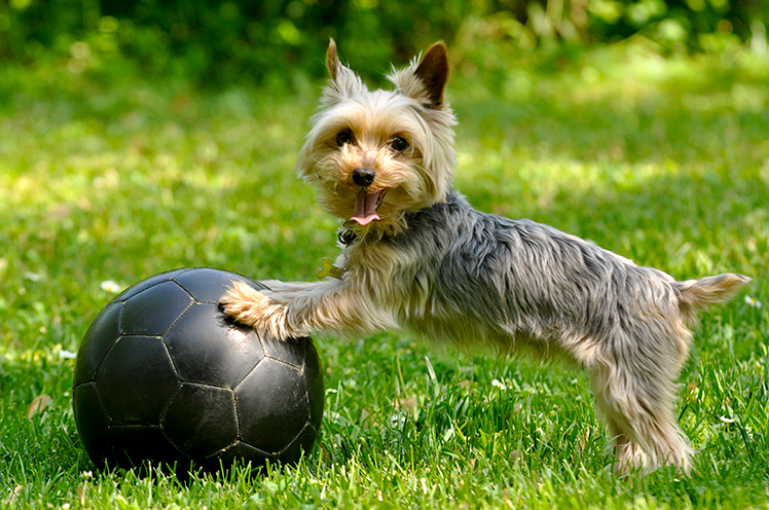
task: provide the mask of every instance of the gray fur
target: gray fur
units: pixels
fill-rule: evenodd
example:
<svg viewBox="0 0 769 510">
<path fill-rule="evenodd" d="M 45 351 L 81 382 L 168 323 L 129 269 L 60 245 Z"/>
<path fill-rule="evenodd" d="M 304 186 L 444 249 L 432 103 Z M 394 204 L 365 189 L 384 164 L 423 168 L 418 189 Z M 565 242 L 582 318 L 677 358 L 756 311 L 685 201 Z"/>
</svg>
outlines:
<svg viewBox="0 0 769 510">
<path fill-rule="evenodd" d="M 661 325 L 634 320 L 639 315 L 674 316 L 676 304 L 672 278 L 659 270 L 635 265 L 629 260 L 548 226 L 524 219 L 514 220 L 475 211 L 458 192 L 452 191 L 445 201 L 406 215 L 407 231 L 400 235 L 386 236 L 377 242 L 411 254 L 403 260 L 421 262 L 397 268 L 397 277 L 402 279 L 404 287 L 414 285 L 427 289 L 428 309 L 440 312 L 432 319 L 414 310 L 400 310 L 399 318 L 403 325 L 434 339 L 447 337 L 459 343 L 496 340 L 504 351 L 518 338 L 540 342 L 544 346 L 552 345 L 564 336 L 605 336 L 616 327 L 632 325 L 641 328 L 640 335 L 656 336 Z M 470 339 L 461 331 L 445 330 L 440 324 L 449 315 L 457 315 L 486 325 Z"/>
</svg>

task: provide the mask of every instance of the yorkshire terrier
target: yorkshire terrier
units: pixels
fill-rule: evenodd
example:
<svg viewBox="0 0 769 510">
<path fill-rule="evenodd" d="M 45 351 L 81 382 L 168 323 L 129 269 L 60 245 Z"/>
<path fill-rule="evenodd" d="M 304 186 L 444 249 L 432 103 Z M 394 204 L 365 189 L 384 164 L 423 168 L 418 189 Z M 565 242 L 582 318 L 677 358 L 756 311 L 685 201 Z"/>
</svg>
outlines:
<svg viewBox="0 0 769 510">
<path fill-rule="evenodd" d="M 680 282 L 658 269 L 636 266 L 632 261 L 553 228 L 524 219 L 514 220 L 476 211 L 452 185 L 455 152 L 453 148 L 455 117 L 443 94 L 450 70 L 444 43 L 435 43 L 421 58 L 388 76 L 396 90 L 369 90 L 351 70 L 340 63 L 333 39 L 325 58 L 330 77 L 297 164 L 298 175 L 317 188 L 320 204 L 331 214 L 344 220 L 335 277 L 312 283 L 263 282 L 271 290 L 258 291 L 236 282 L 220 303 L 228 316 L 265 334 L 282 339 L 323 332 L 367 335 L 380 330 L 403 327 L 421 336 L 462 346 L 492 347 L 509 354 L 529 351 L 542 358 L 560 357 L 585 369 L 591 379 L 598 414 L 605 418 L 616 455 L 615 471 L 621 475 L 635 469 L 650 471 L 668 463 L 689 475 L 692 449 L 674 414 L 675 381 L 688 354 L 697 311 L 730 299 L 751 279 L 731 273 Z"/>
</svg>

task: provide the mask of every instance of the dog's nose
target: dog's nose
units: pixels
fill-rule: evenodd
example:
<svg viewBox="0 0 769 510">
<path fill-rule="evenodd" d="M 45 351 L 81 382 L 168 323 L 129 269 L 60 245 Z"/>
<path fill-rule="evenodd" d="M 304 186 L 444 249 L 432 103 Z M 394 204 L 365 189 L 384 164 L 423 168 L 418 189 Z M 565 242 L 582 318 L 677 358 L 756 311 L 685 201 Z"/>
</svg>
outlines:
<svg viewBox="0 0 769 510">
<path fill-rule="evenodd" d="M 366 187 L 373 183 L 375 176 L 375 171 L 367 168 L 357 168 L 353 170 L 352 177 L 353 182 L 357 185 L 362 187 Z"/>
</svg>

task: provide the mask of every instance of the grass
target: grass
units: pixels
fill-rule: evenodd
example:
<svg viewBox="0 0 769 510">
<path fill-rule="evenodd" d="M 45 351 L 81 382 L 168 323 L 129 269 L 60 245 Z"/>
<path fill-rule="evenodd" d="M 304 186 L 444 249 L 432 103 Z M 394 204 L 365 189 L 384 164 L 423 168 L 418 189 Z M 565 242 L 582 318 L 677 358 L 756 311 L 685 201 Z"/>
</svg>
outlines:
<svg viewBox="0 0 769 510">
<path fill-rule="evenodd" d="M 243 468 L 182 482 L 162 473 L 142 479 L 129 472 L 95 472 L 77 436 L 70 404 L 72 361 L 61 353 L 74 352 L 91 320 L 112 296 L 99 285 L 109 279 L 124 287 L 152 274 L 182 266 L 214 266 L 261 278 L 314 279 L 322 258 L 333 257 L 336 223 L 314 206 L 310 190 L 293 176 L 293 163 L 316 101 L 317 88 L 299 83 L 297 94 L 242 88 L 203 94 L 179 84 L 150 85 L 139 80 L 106 84 L 80 76 L 29 70 L 3 71 L 0 88 L 9 99 L 0 106 L 0 332 L 0 507 L 29 508 L 476 508 L 769 508 L 769 153 L 769 75 L 766 64 L 741 53 L 665 59 L 636 47 L 595 50 L 567 58 L 500 66 L 460 56 L 449 96 L 459 118 L 457 187 L 481 210 L 548 223 L 647 265 L 657 266 L 681 279 L 725 271 L 741 272 L 755 278 L 744 293 L 765 305 L 756 309 L 740 298 L 705 315 L 681 378 L 680 421 L 698 451 L 693 478 L 679 478 L 670 469 L 621 481 L 610 475 L 611 461 L 584 374 L 564 368 L 437 350 L 400 331 L 357 340 L 316 339 L 326 373 L 326 410 L 318 445 L 298 466 L 251 479 Z M 53 397 L 46 409 L 28 419 L 27 406 L 41 393 Z"/>
</svg>

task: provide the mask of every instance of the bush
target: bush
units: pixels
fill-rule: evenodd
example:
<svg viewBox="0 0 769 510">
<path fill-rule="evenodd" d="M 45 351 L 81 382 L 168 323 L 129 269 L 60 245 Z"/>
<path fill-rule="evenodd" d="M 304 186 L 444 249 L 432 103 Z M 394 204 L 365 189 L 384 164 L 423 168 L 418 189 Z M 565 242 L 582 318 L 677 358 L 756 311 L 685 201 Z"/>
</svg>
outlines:
<svg viewBox="0 0 769 510">
<path fill-rule="evenodd" d="M 451 42 L 464 33 L 464 42 L 490 38 L 504 39 L 521 48 L 612 42 L 639 34 L 657 42 L 664 51 L 696 51 L 713 46 L 731 38 L 738 43 L 749 41 L 756 51 L 766 51 L 766 21 L 769 17 L 769 5 L 753 0 L 742 2 L 722 0 L 490 0 L 435 2 L 431 0 L 266 0 L 261 2 L 200 0 L 193 2 L 186 0 L 13 0 L 0 4 L 0 60 L 14 60 L 26 65 L 47 57 L 63 61 L 74 72 L 114 65 L 134 67 L 149 76 L 173 76 L 200 84 L 217 85 L 242 80 L 262 83 L 292 79 L 287 67 L 311 76 L 323 75 L 323 54 L 329 37 L 338 38 L 343 56 L 356 63 L 356 70 L 371 80 L 391 63 L 404 64 L 406 59 L 439 38 Z M 88 46 L 73 46 L 82 41 Z"/>
</svg>

